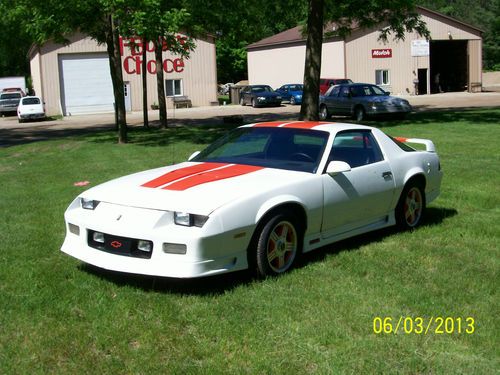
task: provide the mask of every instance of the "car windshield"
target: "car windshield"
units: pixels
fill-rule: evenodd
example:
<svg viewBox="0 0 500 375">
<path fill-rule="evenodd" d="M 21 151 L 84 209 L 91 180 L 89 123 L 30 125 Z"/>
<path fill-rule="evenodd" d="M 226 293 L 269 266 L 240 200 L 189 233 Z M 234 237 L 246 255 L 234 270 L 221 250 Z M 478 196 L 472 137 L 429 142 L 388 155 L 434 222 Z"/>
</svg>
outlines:
<svg viewBox="0 0 500 375">
<path fill-rule="evenodd" d="M 35 97 L 30 97 L 32 98 L 25 98 L 22 100 L 22 104 L 25 105 L 35 105 L 40 104 L 40 99 Z"/>
<path fill-rule="evenodd" d="M 271 92 L 273 91 L 271 87 L 269 86 L 255 86 L 251 88 L 252 93 L 253 92 Z"/>
<path fill-rule="evenodd" d="M 3 93 L 5 94 L 1 94 L 0 99 L 18 99 L 22 96 L 21 95 L 20 93 Z"/>
<path fill-rule="evenodd" d="M 357 85 L 355 86 L 351 86 L 349 89 L 350 92 L 352 97 L 374 96 L 382 96 L 386 95 L 385 91 L 376 86 L 368 85 Z"/>
<path fill-rule="evenodd" d="M 297 171 L 315 173 L 317 169 L 329 136 L 328 132 L 305 129 L 266 127 L 244 127 L 233 130 L 198 154 L 192 161 L 201 162 L 216 162 L 242 164 Z"/>
</svg>

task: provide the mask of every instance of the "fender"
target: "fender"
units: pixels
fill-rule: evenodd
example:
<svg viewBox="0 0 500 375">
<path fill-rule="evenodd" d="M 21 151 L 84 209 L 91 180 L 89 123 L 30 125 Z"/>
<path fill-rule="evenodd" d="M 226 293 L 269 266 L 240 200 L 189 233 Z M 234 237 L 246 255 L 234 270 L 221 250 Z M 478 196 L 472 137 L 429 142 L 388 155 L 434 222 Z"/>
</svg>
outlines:
<svg viewBox="0 0 500 375">
<path fill-rule="evenodd" d="M 257 212 L 255 219 L 256 225 L 266 213 L 273 209 L 273 208 L 282 204 L 291 203 L 299 204 L 303 208 L 305 212 L 308 212 L 307 208 L 303 201 L 299 198 L 295 196 L 291 195 L 282 195 L 273 197 L 263 203 Z"/>
</svg>

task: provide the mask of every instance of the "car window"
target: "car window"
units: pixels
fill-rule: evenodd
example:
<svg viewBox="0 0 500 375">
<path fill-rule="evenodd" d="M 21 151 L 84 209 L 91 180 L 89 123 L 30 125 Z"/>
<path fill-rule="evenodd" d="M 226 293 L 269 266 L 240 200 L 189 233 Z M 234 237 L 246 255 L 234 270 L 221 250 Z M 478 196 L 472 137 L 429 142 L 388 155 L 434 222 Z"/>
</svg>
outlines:
<svg viewBox="0 0 500 375">
<path fill-rule="evenodd" d="M 362 131 L 347 131 L 338 133 L 335 138 L 329 157 L 329 161 L 344 161 L 354 168 L 374 163 L 383 160 L 383 155 L 371 131 Z"/>
<path fill-rule="evenodd" d="M 21 98 L 21 94 L 19 93 L 3 93 L 5 94 L 1 94 L 0 99 L 16 99 Z"/>
<path fill-rule="evenodd" d="M 325 148 L 328 137 L 328 132 L 305 129 L 266 127 L 247 127 L 236 129 L 214 143 L 204 150 L 191 161 L 204 162 L 216 162 L 242 164 L 315 173 L 317 169 Z"/>
<path fill-rule="evenodd" d="M 385 91 L 380 88 L 377 86 L 371 86 L 371 88 L 373 91 L 373 95 L 378 95 L 382 96 L 386 95 Z"/>
<path fill-rule="evenodd" d="M 40 99 L 35 97 L 30 97 L 22 99 L 22 104 L 25 105 L 35 105 L 40 104 Z"/>
<path fill-rule="evenodd" d="M 339 94 L 340 90 L 340 86 L 334 86 L 330 89 L 329 96 L 333 97 L 337 97 Z"/>
<path fill-rule="evenodd" d="M 290 87 L 289 87 L 291 91 L 302 91 L 303 89 L 303 85 L 290 85 Z"/>
<path fill-rule="evenodd" d="M 349 97 L 350 91 L 350 90 L 348 86 L 343 86 L 342 88 L 341 86 L 340 92 L 340 96 L 343 97 Z"/>
</svg>

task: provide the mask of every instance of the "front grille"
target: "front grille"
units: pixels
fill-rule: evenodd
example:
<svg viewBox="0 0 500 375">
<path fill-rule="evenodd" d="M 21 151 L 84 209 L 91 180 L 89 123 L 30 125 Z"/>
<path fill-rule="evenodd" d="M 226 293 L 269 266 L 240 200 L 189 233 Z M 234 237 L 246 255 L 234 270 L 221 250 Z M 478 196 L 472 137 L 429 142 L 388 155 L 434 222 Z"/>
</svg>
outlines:
<svg viewBox="0 0 500 375">
<path fill-rule="evenodd" d="M 94 234 L 96 231 L 92 230 L 88 230 L 88 234 L 87 238 L 88 242 L 88 246 L 99 250 L 118 255 L 140 258 L 147 259 L 151 259 L 153 248 L 149 252 L 140 250 L 138 248 L 138 243 L 141 239 L 136 239 L 112 235 L 104 233 L 103 232 L 104 242 L 98 242 L 94 240 Z"/>
</svg>

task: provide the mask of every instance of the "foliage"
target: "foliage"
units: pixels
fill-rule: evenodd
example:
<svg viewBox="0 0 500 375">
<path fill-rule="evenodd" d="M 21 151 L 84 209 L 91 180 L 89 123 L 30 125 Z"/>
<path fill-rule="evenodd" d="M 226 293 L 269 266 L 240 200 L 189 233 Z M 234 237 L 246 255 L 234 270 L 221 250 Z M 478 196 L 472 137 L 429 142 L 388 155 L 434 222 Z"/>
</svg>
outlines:
<svg viewBox="0 0 500 375">
<path fill-rule="evenodd" d="M 498 250 L 498 221 L 500 204 L 498 190 L 498 146 L 500 109 L 486 109 L 415 114 L 402 123 L 376 123 L 392 135 L 432 139 L 436 144 L 444 174 L 441 197 L 429 206 L 427 219 L 414 232 L 379 231 L 328 246 L 306 255 L 300 267 L 281 277 L 256 282 L 243 273 L 190 281 L 124 275 L 87 267 L 58 251 L 64 238 L 63 211 L 82 189 L 73 185 L 74 181 L 90 180 L 91 186 L 122 175 L 185 160 L 191 153 L 228 130 L 220 127 L 192 127 L 155 130 L 130 129 L 130 145 L 116 145 L 114 132 L 97 131 L 90 135 L 21 145 L 0 149 L 0 236 L 3 246 L 0 255 L 0 361 L 3 374 L 58 374 L 113 373 L 206 374 L 389 374 L 492 374 L 498 372 L 500 331 L 498 275 L 500 266 Z M 474 334 L 373 334 L 374 317 L 473 317 L 477 323 Z"/>
</svg>

